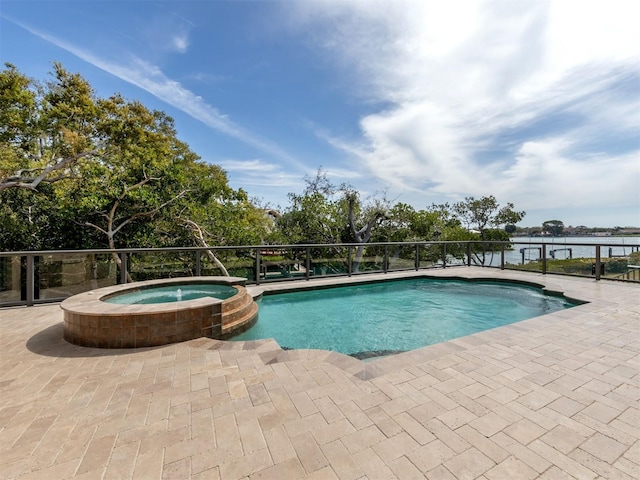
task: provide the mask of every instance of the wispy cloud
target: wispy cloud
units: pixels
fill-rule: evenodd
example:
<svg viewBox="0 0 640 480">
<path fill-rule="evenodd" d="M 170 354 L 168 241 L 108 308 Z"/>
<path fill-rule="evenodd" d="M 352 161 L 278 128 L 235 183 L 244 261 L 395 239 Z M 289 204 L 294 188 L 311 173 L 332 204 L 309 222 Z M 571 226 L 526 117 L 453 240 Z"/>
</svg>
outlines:
<svg viewBox="0 0 640 480">
<path fill-rule="evenodd" d="M 208 103 L 202 98 L 184 87 L 178 82 L 167 77 L 160 68 L 142 59 L 132 55 L 127 63 L 109 60 L 57 37 L 15 20 L 8 19 L 14 23 L 42 39 L 113 75 L 118 78 L 146 91 L 161 100 L 217 131 L 240 141 L 274 157 L 285 161 L 294 167 L 304 171 L 305 167 L 282 148 L 237 124 Z"/>
<path fill-rule="evenodd" d="M 153 49 L 164 52 L 186 54 L 190 45 L 189 36 L 190 32 L 194 25 L 191 21 L 173 12 L 166 12 L 161 10 L 157 11 L 148 18 L 144 27 L 140 33 L 146 44 Z"/>
<path fill-rule="evenodd" d="M 299 187 L 302 182 L 302 178 L 299 174 L 286 171 L 281 165 L 273 163 L 266 162 L 260 159 L 243 160 L 229 159 L 224 159 L 214 162 L 228 172 L 233 181 L 243 186 L 262 187 L 266 187 L 276 189 L 291 188 Z"/>
<path fill-rule="evenodd" d="M 619 191 L 637 186 L 639 149 L 636 141 L 640 128 L 640 76 L 638 68 L 640 56 L 636 19 L 640 17 L 640 3 L 620 1 L 505 2 L 479 1 L 461 2 L 407 1 L 374 1 L 300 2 L 291 16 L 291 27 L 298 32 L 309 32 L 310 46 L 350 75 L 354 93 L 388 106 L 384 110 L 368 114 L 360 120 L 361 138 L 345 140 L 324 131 L 321 136 L 333 146 L 358 159 L 367 170 L 397 191 L 423 191 L 425 200 L 494 194 L 523 208 L 557 204 L 592 205 L 596 196 L 587 193 L 595 188 L 608 204 L 628 204 L 629 199 Z M 612 181 L 601 182 L 604 175 Z"/>
<path fill-rule="evenodd" d="M 177 34 L 172 35 L 170 39 L 170 44 L 173 50 L 180 53 L 186 53 L 189 45 L 189 41 L 188 36 L 185 31 Z"/>
<path fill-rule="evenodd" d="M 227 80 L 229 78 L 222 75 L 218 75 L 209 73 L 201 72 L 194 72 L 196 73 L 191 73 L 184 76 L 182 78 L 204 84 L 213 84 Z"/>
</svg>

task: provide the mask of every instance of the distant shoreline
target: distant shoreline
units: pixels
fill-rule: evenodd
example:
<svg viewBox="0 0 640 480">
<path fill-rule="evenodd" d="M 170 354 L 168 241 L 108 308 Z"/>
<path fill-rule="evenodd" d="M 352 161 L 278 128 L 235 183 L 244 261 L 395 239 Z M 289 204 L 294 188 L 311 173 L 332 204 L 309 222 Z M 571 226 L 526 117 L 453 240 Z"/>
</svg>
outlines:
<svg viewBox="0 0 640 480">
<path fill-rule="evenodd" d="M 616 233 L 606 234 L 566 234 L 555 236 L 550 235 L 532 234 L 523 234 L 515 233 L 510 236 L 515 237 L 521 238 L 523 237 L 538 238 L 565 238 L 586 237 L 605 238 L 612 237 L 610 238 L 630 237 L 635 238 L 640 236 L 640 232 L 636 233 L 630 233 L 620 234 Z"/>
</svg>

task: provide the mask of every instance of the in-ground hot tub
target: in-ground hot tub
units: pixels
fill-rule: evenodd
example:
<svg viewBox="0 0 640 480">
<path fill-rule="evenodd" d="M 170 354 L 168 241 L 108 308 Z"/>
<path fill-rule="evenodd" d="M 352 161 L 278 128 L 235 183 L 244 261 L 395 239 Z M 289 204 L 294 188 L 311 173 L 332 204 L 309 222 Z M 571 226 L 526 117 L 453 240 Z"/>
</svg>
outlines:
<svg viewBox="0 0 640 480">
<path fill-rule="evenodd" d="M 237 277 L 185 277 L 132 283 L 107 287 L 75 295 L 63 301 L 61 307 L 64 312 L 64 338 L 71 343 L 87 347 L 114 348 L 149 347 L 185 341 L 204 336 L 219 339 L 227 338 L 243 331 L 253 325 L 257 320 L 258 306 L 244 286 L 246 279 Z"/>
</svg>

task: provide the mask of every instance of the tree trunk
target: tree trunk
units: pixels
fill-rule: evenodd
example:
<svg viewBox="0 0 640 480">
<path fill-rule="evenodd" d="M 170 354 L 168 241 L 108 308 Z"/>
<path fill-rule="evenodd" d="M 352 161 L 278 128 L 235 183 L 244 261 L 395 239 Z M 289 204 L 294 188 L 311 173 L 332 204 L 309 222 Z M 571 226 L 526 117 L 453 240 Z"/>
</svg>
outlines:
<svg viewBox="0 0 640 480">
<path fill-rule="evenodd" d="M 359 271 L 359 267 L 362 261 L 364 246 L 365 245 L 359 245 L 356 250 L 356 254 L 354 260 L 352 264 L 352 271 L 356 273 Z"/>
<path fill-rule="evenodd" d="M 134 214 L 120 223 L 117 227 L 113 228 L 116 218 L 116 213 L 120 203 L 126 196 L 131 191 L 141 187 L 152 181 L 158 180 L 158 178 L 145 176 L 145 178 L 137 183 L 129 187 L 125 187 L 121 194 L 111 207 L 108 213 L 99 214 L 106 219 L 107 223 L 106 230 L 95 224 L 90 222 L 85 222 L 84 226 L 90 226 L 107 236 L 109 248 L 115 250 L 115 243 L 114 238 L 117 233 L 127 225 L 138 219 L 153 217 L 159 211 L 166 206 L 184 195 L 189 190 L 184 190 L 166 202 L 157 207 L 145 212 L 141 212 Z M 122 265 L 121 259 L 117 254 L 113 253 L 112 255 L 117 266 L 121 269 Z M 128 283 L 133 281 L 128 270 L 126 273 Z"/>
<path fill-rule="evenodd" d="M 117 266 L 117 271 L 120 270 L 121 272 L 123 267 L 121 258 L 116 252 L 112 253 L 112 257 Z M 108 238 L 109 249 L 115 250 L 115 244 L 113 236 L 113 232 L 109 231 Z M 127 282 L 129 283 L 134 282 L 127 268 L 126 274 Z"/>
<path fill-rule="evenodd" d="M 349 222 L 352 233 L 358 245 L 352 267 L 352 271 L 357 273 L 362 260 L 364 249 L 364 243 L 367 243 L 371 237 L 373 227 L 378 221 L 385 216 L 382 213 L 378 212 L 361 229 L 357 229 L 355 223 L 354 213 L 353 211 L 355 198 L 351 197 L 349 199 Z"/>
<path fill-rule="evenodd" d="M 206 251 L 210 260 L 220 269 L 224 276 L 230 276 L 226 268 L 223 264 L 215 255 L 206 241 L 201 227 L 195 222 L 191 220 L 187 219 L 181 219 L 183 223 L 187 225 L 191 228 L 194 235 L 194 238 L 199 245 L 208 249 Z"/>
</svg>

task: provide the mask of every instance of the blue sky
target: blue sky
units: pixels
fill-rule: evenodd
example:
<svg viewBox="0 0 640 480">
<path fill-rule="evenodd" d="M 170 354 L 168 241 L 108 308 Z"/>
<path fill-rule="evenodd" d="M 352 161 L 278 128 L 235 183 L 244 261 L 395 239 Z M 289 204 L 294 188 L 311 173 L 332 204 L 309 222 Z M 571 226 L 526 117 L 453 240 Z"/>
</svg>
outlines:
<svg viewBox="0 0 640 480">
<path fill-rule="evenodd" d="M 36 79 L 45 79 L 55 60 L 85 77 L 102 97 L 118 92 L 174 117 L 180 137 L 207 162 L 221 165 L 228 173 L 230 184 L 271 205 L 287 207 L 287 192 L 302 192 L 304 175 L 313 176 L 321 165 L 335 183 L 349 182 L 364 196 L 383 195 L 421 209 L 433 203 L 454 202 L 469 196 L 493 195 L 528 213 L 520 225 L 540 225 L 544 220 L 560 219 L 567 225 L 640 226 L 640 31 L 637 27 L 640 3 L 632 0 L 408 1 L 304 1 L 57 1 L 3 0 L 0 6 L 0 58 Z"/>
</svg>

